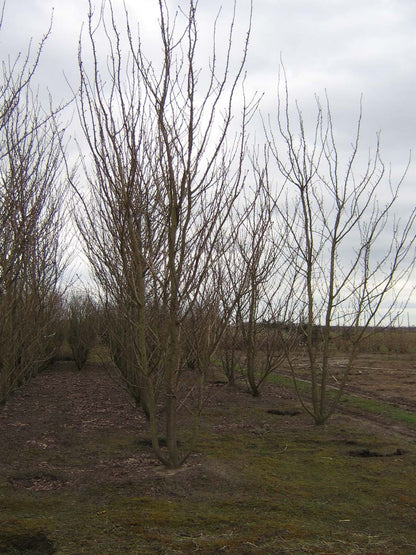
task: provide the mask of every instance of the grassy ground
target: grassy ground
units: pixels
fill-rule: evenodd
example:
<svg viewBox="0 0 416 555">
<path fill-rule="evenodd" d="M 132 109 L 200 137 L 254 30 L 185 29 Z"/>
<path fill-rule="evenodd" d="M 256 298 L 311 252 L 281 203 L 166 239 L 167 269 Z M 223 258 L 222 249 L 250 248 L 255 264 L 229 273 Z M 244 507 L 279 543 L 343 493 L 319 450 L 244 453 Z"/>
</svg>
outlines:
<svg viewBox="0 0 416 555">
<path fill-rule="evenodd" d="M 386 417 L 395 422 L 407 424 L 416 429 L 416 413 L 380 400 L 362 397 L 355 395 L 343 393 L 340 403 L 340 410 L 344 407 L 353 407 L 361 410 L 365 413 L 371 413 L 377 415 Z M 293 378 L 285 376 L 272 376 L 268 379 L 274 383 L 289 388 L 293 386 Z M 305 397 L 310 393 L 311 389 L 310 383 L 302 380 L 298 380 L 297 385 L 298 389 Z M 328 390 L 328 399 L 336 397 L 336 391 Z"/>
<path fill-rule="evenodd" d="M 389 432 L 387 419 L 376 423 L 343 415 L 336 416 L 325 426 L 315 427 L 305 415 L 280 416 L 267 411 L 298 412 L 299 407 L 290 389 L 275 385 L 259 399 L 253 399 L 242 391 L 219 386 L 214 390 L 207 406 L 196 453 L 185 467 L 177 471 L 165 470 L 153 461 L 150 448 L 137 440 L 146 433 L 133 409 L 122 414 L 126 424 L 123 430 L 119 392 L 111 381 L 97 404 L 97 377 L 101 370 L 93 367 L 81 377 L 70 369 L 55 382 L 65 390 L 54 396 L 50 376 L 40 376 L 13 400 L 3 417 L 0 439 L 8 439 L 7 430 L 15 429 L 16 445 L 9 444 L 0 456 L 0 553 L 112 554 L 235 553 L 295 554 L 310 553 L 340 554 L 379 553 L 411 554 L 416 552 L 415 440 Z M 78 408 L 82 394 L 86 396 L 85 409 L 77 422 L 68 385 L 72 379 L 79 379 Z M 48 380 L 49 395 L 40 401 L 36 388 L 42 389 L 41 379 Z M 43 426 L 30 427 L 41 409 Z M 26 402 L 26 410 L 12 404 Z M 100 384 L 108 378 L 103 374 L 99 376 Z M 101 424 L 87 424 L 97 418 Z"/>
</svg>

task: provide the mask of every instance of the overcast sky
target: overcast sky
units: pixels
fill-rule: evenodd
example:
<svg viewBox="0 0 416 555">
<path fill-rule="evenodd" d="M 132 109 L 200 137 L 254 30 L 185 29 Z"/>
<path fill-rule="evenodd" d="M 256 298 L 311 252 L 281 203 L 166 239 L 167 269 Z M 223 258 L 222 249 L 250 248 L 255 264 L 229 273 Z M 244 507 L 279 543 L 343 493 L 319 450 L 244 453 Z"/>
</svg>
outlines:
<svg viewBox="0 0 416 555">
<path fill-rule="evenodd" d="M 337 118 L 337 126 L 345 125 L 356 116 L 360 94 L 364 97 L 365 126 L 374 133 L 381 128 L 386 149 L 394 149 L 405 158 L 408 150 L 416 144 L 416 2 L 412 0 L 277 0 L 253 0 L 254 7 L 253 26 L 248 66 L 249 76 L 261 90 L 267 93 L 274 92 L 280 56 L 284 59 L 292 95 L 305 104 L 312 101 L 314 92 L 322 93 L 327 90 Z M 58 96 L 68 94 L 62 72 L 76 76 L 76 59 L 78 36 L 88 10 L 87 0 L 6 0 L 5 20 L 0 35 L 0 50 L 2 60 L 9 53 L 24 49 L 31 37 L 36 41 L 47 28 L 50 15 L 54 8 L 53 30 L 42 60 L 42 78 Z M 138 19 L 143 30 L 151 28 L 156 16 L 156 0 L 126 0 L 133 19 Z M 225 14 L 229 13 L 233 0 L 200 0 L 200 28 L 210 24 L 221 3 Z M 249 0 L 237 0 L 241 25 L 245 23 Z M 170 6 L 186 5 L 186 1 L 169 0 Z M 122 8 L 122 0 L 114 0 L 113 5 Z"/>
<path fill-rule="evenodd" d="M 247 69 L 250 86 L 264 93 L 263 112 L 273 112 L 275 105 L 276 78 L 281 56 L 286 69 L 291 96 L 299 101 L 306 113 L 310 112 L 314 103 L 314 92 L 322 96 L 327 92 L 333 111 L 335 130 L 344 139 L 352 134 L 358 113 L 360 96 L 363 95 L 363 147 L 373 144 L 377 132 L 381 131 L 383 160 L 392 163 L 393 177 L 398 177 L 406 165 L 410 149 L 415 154 L 404 188 L 404 206 L 415 206 L 416 199 L 416 0 L 287 0 L 253 0 L 254 8 L 252 32 Z M 87 19 L 88 0 L 6 0 L 5 16 L 0 36 L 0 55 L 2 59 L 25 48 L 30 38 L 37 42 L 48 26 L 51 13 L 54 8 L 53 31 L 45 49 L 38 75 L 42 87 L 48 86 L 56 102 L 71 96 L 64 74 L 77 86 L 77 44 L 82 23 Z M 154 23 L 157 15 L 156 0 L 125 0 L 132 18 L 139 21 L 143 33 L 155 38 Z M 222 3 L 225 19 L 233 4 L 232 0 L 199 0 L 200 26 L 203 32 L 208 28 Z M 241 29 L 246 25 L 249 0 L 237 0 L 237 7 Z M 186 1 L 168 0 L 172 9 L 179 5 L 186 6 Z M 120 10 L 123 4 L 121 0 L 113 0 L 113 5 Z"/>
</svg>

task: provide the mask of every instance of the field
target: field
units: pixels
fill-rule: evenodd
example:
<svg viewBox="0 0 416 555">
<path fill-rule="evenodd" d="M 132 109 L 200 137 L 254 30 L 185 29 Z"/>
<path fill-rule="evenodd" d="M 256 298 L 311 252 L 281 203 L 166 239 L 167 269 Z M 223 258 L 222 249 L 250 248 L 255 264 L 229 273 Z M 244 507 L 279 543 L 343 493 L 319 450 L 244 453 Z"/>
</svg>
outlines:
<svg viewBox="0 0 416 555">
<path fill-rule="evenodd" d="M 153 457 L 142 413 L 132 406 L 126 392 L 113 380 L 105 365 L 93 361 L 80 373 L 71 362 L 59 362 L 14 394 L 0 415 L 0 554 L 115 554 L 234 553 L 294 554 L 311 553 L 340 554 L 382 553 L 407 554 L 416 553 L 416 353 L 394 354 L 388 352 L 362 354 L 339 412 L 325 426 L 314 426 L 310 418 L 302 412 L 289 380 L 284 376 L 276 377 L 256 400 L 247 394 L 242 384 L 235 388 L 211 380 L 197 451 L 183 468 L 175 471 L 164 469 Z"/>
</svg>

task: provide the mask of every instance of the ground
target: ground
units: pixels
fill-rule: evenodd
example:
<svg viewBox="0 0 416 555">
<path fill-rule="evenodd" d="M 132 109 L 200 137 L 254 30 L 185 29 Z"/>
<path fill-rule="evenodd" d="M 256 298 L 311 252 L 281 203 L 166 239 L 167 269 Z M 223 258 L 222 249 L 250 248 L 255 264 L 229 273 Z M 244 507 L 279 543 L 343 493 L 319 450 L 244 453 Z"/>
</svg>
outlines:
<svg viewBox="0 0 416 555">
<path fill-rule="evenodd" d="M 104 363 L 90 363 L 80 373 L 70 361 L 57 363 L 14 394 L 0 414 L 0 553 L 64 554 L 215 553 L 412 553 L 416 552 L 416 355 L 361 355 L 340 411 L 324 426 L 316 426 L 302 410 L 289 384 L 268 383 L 259 399 L 250 397 L 242 384 L 233 389 L 213 379 L 209 385 L 200 438 L 194 454 L 181 470 L 166 470 L 155 460 L 149 442 L 146 421 Z"/>
</svg>

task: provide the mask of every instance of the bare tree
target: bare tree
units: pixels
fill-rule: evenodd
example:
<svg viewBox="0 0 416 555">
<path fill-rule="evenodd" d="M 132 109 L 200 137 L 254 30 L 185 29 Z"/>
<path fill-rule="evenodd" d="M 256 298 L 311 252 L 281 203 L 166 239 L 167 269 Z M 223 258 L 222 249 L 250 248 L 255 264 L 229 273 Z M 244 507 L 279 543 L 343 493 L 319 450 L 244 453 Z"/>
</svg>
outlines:
<svg viewBox="0 0 416 555">
<path fill-rule="evenodd" d="M 246 125 L 254 105 L 244 106 L 241 126 L 230 142 L 234 95 L 243 71 L 247 49 L 248 33 L 234 76 L 231 68 L 235 12 L 232 16 L 222 69 L 219 68 L 215 25 L 212 50 L 207 65 L 207 75 L 197 67 L 200 53 L 197 24 L 197 2 L 189 0 L 187 12 L 181 12 L 172 20 L 165 1 L 159 0 L 159 15 L 162 58 L 160 65 L 146 58 L 142 43 L 134 38 L 127 12 L 124 27 L 129 42 L 124 46 L 111 4 L 103 10 L 98 28 L 90 6 L 88 35 L 92 64 L 88 69 L 84 44 L 80 46 L 79 61 L 81 84 L 79 99 L 79 114 L 95 170 L 88 174 L 91 202 L 75 184 L 81 206 L 78 222 L 95 275 L 108 304 L 118 317 L 112 320 L 122 322 L 129 353 L 126 360 L 130 385 L 134 385 L 149 417 L 153 447 L 158 458 L 167 466 L 179 467 L 190 454 L 197 427 L 193 431 L 189 449 L 179 449 L 178 422 L 180 410 L 191 410 L 193 405 L 180 398 L 189 361 L 190 339 L 184 337 L 190 322 L 194 322 L 192 346 L 198 366 L 198 376 L 202 383 L 210 357 L 217 346 L 227 316 L 212 308 L 205 295 L 212 293 L 222 252 L 218 248 L 219 240 L 227 249 L 227 223 L 230 211 L 240 192 L 243 180 L 242 163 L 246 139 Z M 103 70 L 97 51 L 98 34 L 102 30 L 109 49 L 107 65 Z M 167 449 L 161 447 L 160 436 L 164 424 Z M 198 401 L 195 408 L 196 420 L 201 408 Z M 123 57 L 123 47 L 128 49 L 128 57 Z M 216 332 L 207 335 L 207 325 Z"/>
<path fill-rule="evenodd" d="M 287 304 L 283 287 L 284 281 L 281 276 L 285 273 L 285 265 L 282 253 L 282 244 L 285 238 L 276 227 L 276 222 L 273 217 L 274 203 L 269 190 L 268 163 L 267 156 L 261 164 L 257 154 L 252 156 L 252 171 L 250 175 L 253 183 L 252 189 L 245 192 L 245 202 L 240 209 L 238 229 L 236 235 L 237 264 L 241 269 L 244 287 L 238 292 L 237 313 L 237 321 L 245 354 L 244 375 L 253 396 L 259 396 L 261 388 L 268 376 L 278 368 L 285 358 L 285 354 L 281 340 L 282 327 L 287 309 Z"/>
<path fill-rule="evenodd" d="M 240 338 L 241 336 L 240 329 L 237 323 L 236 314 L 234 314 L 230 319 L 226 328 L 224 331 L 219 351 L 220 351 L 221 361 L 222 367 L 226 378 L 230 386 L 235 386 L 236 384 L 237 375 L 240 371 L 242 362 L 241 357 L 242 342 Z"/>
<path fill-rule="evenodd" d="M 72 295 L 67 305 L 68 323 L 67 338 L 76 366 L 80 370 L 85 366 L 91 349 L 95 346 L 97 339 L 97 328 L 98 322 L 96 308 L 90 295 L 85 294 Z"/>
<path fill-rule="evenodd" d="M 363 163 L 360 153 L 361 109 L 358 119 L 356 132 L 348 159 L 344 161 L 336 143 L 331 111 L 327 100 L 325 107 L 316 99 L 317 112 L 315 124 L 309 137 L 300 108 L 296 106 L 295 124 L 291 115 L 286 78 L 281 80 L 278 102 L 277 133 L 271 120 L 267 128 L 270 149 L 278 171 L 287 185 L 287 199 L 284 205 L 276 203 L 276 208 L 285 226 L 287 260 L 291 260 L 291 278 L 297 306 L 298 320 L 303 322 L 301 329 L 304 336 L 312 393 L 312 405 L 298 393 L 304 407 L 312 416 L 317 424 L 323 424 L 336 409 L 354 364 L 362 340 L 370 333 L 396 319 L 404 308 L 406 300 L 406 287 L 414 261 L 415 225 L 415 209 L 402 221 L 395 219 L 394 211 L 403 177 L 395 187 L 385 173 L 385 167 L 381 160 L 378 137 L 374 152 Z M 332 342 L 338 328 L 349 340 L 347 360 L 343 368 L 334 366 Z M 382 187 L 391 193 L 387 201 L 379 198 Z M 295 378 L 296 363 L 288 357 Z"/>
<path fill-rule="evenodd" d="M 60 186 L 63 153 L 62 142 L 63 133 L 56 120 L 57 111 L 44 111 L 29 85 L 38 65 L 40 54 L 49 31 L 41 41 L 37 51 L 32 58 L 30 48 L 21 63 L 19 56 L 14 63 L 3 64 L 2 82 L 0 90 L 0 337 L 0 399 L 3 403 L 13 389 L 31 378 L 51 360 L 57 346 L 57 319 L 60 319 L 61 299 L 58 284 L 63 265 L 59 237 L 61 226 L 62 193 Z"/>
</svg>

